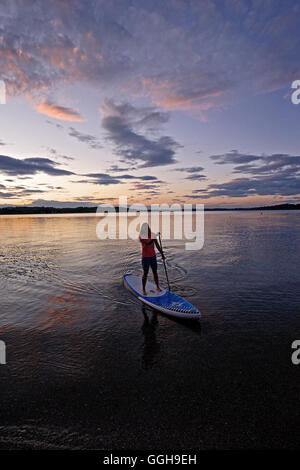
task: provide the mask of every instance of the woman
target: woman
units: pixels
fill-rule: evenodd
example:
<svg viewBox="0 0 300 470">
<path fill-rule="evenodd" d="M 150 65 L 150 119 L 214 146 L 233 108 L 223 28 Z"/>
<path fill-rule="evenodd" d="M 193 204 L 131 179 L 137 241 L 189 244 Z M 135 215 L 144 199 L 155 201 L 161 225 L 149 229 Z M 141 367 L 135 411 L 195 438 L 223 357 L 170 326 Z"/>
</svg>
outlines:
<svg viewBox="0 0 300 470">
<path fill-rule="evenodd" d="M 143 295 L 147 295 L 146 289 L 147 275 L 148 277 L 149 267 L 151 267 L 153 274 L 155 283 L 159 292 L 162 292 L 159 286 L 159 282 L 157 272 L 157 263 L 155 250 L 155 246 L 161 254 L 162 258 L 165 259 L 164 255 L 158 242 L 156 238 L 155 234 L 152 233 L 148 223 L 143 223 L 141 227 L 139 239 L 142 245 L 142 260 L 143 274 L 142 281 L 143 291 Z"/>
</svg>

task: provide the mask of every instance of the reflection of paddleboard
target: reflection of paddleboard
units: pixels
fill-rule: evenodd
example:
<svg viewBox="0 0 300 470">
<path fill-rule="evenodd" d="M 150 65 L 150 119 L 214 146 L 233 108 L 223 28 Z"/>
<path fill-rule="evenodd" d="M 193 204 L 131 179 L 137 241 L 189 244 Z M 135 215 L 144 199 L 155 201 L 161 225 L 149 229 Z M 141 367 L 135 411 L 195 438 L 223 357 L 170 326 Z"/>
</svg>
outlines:
<svg viewBox="0 0 300 470">
<path fill-rule="evenodd" d="M 181 318 L 190 319 L 198 319 L 202 316 L 198 309 L 186 300 L 169 291 L 162 289 L 162 292 L 158 292 L 154 283 L 147 281 L 146 288 L 146 297 L 142 293 L 142 279 L 132 274 L 125 274 L 123 277 L 124 284 L 126 288 L 140 300 L 151 307 L 164 313 L 170 315 Z"/>
</svg>

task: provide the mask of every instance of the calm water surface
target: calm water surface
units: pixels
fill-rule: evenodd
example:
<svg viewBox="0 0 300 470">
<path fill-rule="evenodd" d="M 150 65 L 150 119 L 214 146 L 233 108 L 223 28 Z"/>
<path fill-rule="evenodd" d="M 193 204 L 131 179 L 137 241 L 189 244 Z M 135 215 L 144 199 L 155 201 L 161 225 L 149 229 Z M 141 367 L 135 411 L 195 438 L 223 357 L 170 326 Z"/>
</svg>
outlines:
<svg viewBox="0 0 300 470">
<path fill-rule="evenodd" d="M 99 241 L 96 235 L 97 218 L 93 215 L 35 216 L 0 216 L 0 339 L 5 341 L 7 349 L 7 365 L 0 365 L 1 401 L 0 446 L 46 448 L 213 448 L 292 447 L 300 446 L 299 427 L 300 368 L 291 364 L 291 343 L 300 337 L 300 265 L 299 246 L 300 212 L 229 212 L 205 214 L 205 245 L 201 251 L 185 251 L 182 241 L 165 241 L 170 281 L 174 292 L 187 298 L 200 309 L 204 318 L 194 324 L 168 318 L 143 307 L 121 284 L 123 272 L 141 273 L 140 248 L 135 241 Z M 159 270 L 163 282 L 163 268 L 160 263 Z"/>
</svg>

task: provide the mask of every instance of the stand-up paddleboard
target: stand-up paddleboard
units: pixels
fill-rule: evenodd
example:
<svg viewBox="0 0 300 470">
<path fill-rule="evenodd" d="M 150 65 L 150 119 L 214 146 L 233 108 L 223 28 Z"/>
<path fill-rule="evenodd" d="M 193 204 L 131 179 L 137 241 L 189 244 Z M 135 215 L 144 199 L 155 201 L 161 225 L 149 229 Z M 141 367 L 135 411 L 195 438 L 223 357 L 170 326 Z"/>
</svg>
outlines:
<svg viewBox="0 0 300 470">
<path fill-rule="evenodd" d="M 151 307 L 168 315 L 185 319 L 198 319 L 202 316 L 197 308 L 188 301 L 173 293 L 162 288 L 162 292 L 158 292 L 155 284 L 147 280 L 146 289 L 147 296 L 142 295 L 142 278 L 136 276 L 132 274 L 124 274 L 123 279 L 125 287 L 141 301 Z"/>
</svg>

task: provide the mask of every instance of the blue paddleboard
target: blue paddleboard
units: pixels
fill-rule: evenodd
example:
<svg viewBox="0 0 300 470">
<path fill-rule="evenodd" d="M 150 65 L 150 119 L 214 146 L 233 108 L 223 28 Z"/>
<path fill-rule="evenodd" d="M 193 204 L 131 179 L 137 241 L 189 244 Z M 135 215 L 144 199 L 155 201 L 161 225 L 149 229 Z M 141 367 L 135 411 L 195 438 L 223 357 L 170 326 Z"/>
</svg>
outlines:
<svg viewBox="0 0 300 470">
<path fill-rule="evenodd" d="M 132 274 L 123 274 L 123 280 L 125 287 L 141 301 L 147 305 L 161 312 L 175 317 L 187 319 L 199 319 L 201 315 L 200 311 L 193 305 L 189 302 L 181 297 L 169 291 L 162 288 L 162 292 L 158 292 L 155 284 L 149 281 L 146 284 L 146 297 L 142 292 L 142 279 Z"/>
</svg>

